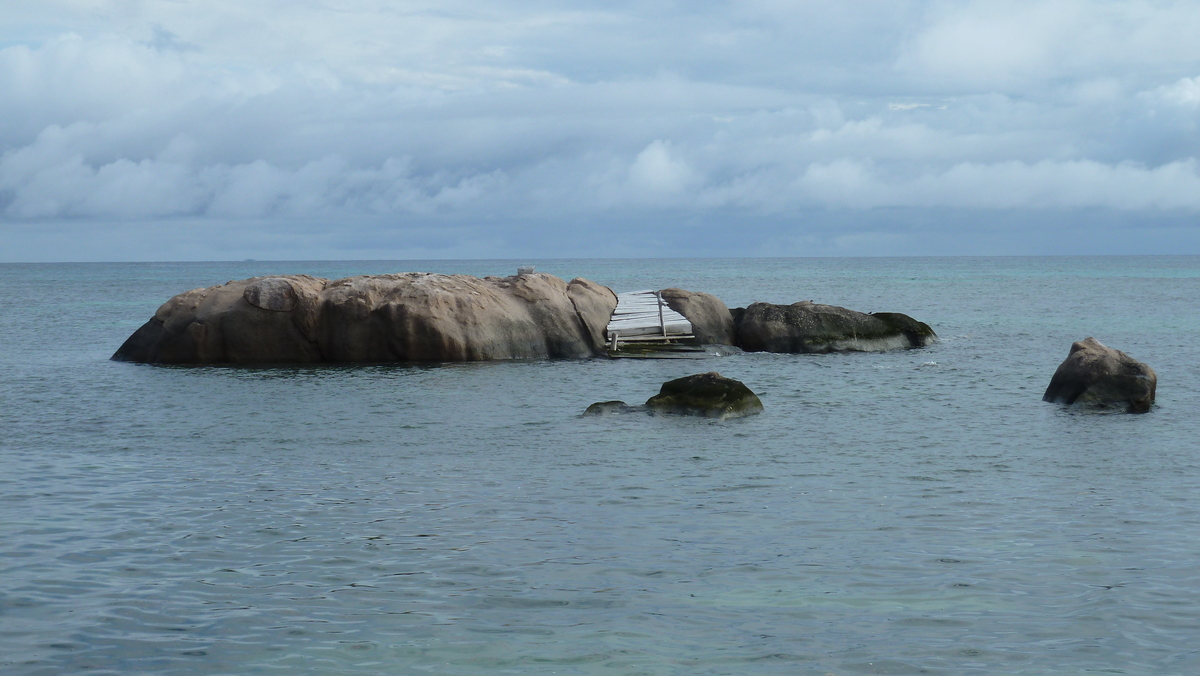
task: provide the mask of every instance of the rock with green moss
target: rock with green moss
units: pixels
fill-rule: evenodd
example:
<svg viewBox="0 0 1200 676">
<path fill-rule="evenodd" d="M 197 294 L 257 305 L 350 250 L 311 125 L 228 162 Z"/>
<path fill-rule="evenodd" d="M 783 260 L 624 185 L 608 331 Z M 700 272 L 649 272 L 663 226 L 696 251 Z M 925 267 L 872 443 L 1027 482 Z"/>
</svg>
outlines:
<svg viewBox="0 0 1200 676">
<path fill-rule="evenodd" d="M 744 350 L 783 353 L 820 353 L 850 351 L 874 352 L 927 346 L 936 340 L 936 334 L 928 325 L 904 314 L 884 312 L 867 314 L 835 306 L 804 301 L 788 305 L 754 303 L 743 310 L 739 308 L 732 311 L 737 324 L 737 345 Z"/>
<path fill-rule="evenodd" d="M 763 406 L 758 396 L 740 381 L 724 377 L 714 371 L 685 377 L 664 383 L 659 393 L 646 401 L 647 410 L 657 413 L 711 417 L 724 419 L 740 417 L 763 412 Z"/>
</svg>

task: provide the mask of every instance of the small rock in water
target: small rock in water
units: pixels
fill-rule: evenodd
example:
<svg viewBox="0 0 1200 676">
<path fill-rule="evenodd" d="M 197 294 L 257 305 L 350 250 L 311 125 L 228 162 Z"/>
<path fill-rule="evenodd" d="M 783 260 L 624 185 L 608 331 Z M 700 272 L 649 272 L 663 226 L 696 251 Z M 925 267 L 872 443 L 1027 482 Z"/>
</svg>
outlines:
<svg viewBox="0 0 1200 676">
<path fill-rule="evenodd" d="M 1139 413 L 1148 411 L 1155 400 L 1156 374 L 1149 366 L 1134 359 L 1122 352 L 1108 347 L 1091 337 L 1072 344 L 1068 357 L 1058 367 L 1043 397 L 1044 401 L 1102 407 L 1124 407 L 1128 412 Z"/>
<path fill-rule="evenodd" d="M 600 416 L 604 415 L 629 412 L 634 409 L 622 401 L 616 400 L 612 401 L 598 402 L 590 405 L 583 414 L 585 416 Z"/>
<path fill-rule="evenodd" d="M 664 383 L 659 394 L 652 397 L 646 402 L 646 407 L 654 412 L 660 413 L 714 417 L 724 419 L 756 414 L 764 411 L 759 397 L 740 381 L 724 377 L 714 371 L 685 377 Z"/>
</svg>

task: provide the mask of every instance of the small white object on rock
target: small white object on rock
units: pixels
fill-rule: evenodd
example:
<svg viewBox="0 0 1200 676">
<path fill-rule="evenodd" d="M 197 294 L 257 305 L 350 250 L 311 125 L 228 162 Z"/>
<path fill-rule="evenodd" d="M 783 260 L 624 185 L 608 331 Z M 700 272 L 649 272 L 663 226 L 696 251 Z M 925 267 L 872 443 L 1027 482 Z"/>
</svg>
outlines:
<svg viewBox="0 0 1200 676">
<path fill-rule="evenodd" d="M 535 266 L 519 266 L 517 270 L 517 275 L 521 276 L 534 274 L 535 270 Z"/>
</svg>

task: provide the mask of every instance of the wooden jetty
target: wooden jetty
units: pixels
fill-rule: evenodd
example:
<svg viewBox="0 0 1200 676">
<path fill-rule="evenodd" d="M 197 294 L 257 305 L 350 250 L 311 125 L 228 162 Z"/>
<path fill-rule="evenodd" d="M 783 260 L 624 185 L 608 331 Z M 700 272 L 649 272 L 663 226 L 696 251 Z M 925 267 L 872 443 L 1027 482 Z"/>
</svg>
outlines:
<svg viewBox="0 0 1200 676">
<path fill-rule="evenodd" d="M 607 326 L 608 347 L 610 356 L 619 357 L 666 357 L 683 356 L 687 353 L 703 351 L 694 345 L 693 327 L 686 317 L 671 309 L 657 291 L 646 290 L 617 294 L 618 304 Z"/>
</svg>

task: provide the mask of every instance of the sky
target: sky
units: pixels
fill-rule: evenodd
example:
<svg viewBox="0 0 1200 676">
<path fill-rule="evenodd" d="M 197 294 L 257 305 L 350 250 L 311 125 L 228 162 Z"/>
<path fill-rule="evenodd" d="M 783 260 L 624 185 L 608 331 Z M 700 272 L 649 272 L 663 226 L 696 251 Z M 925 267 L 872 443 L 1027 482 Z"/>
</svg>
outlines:
<svg viewBox="0 0 1200 676">
<path fill-rule="evenodd" d="M 736 2 L 268 0 L 0 0 L 0 261 L 239 260 L 785 256 L 1200 254 L 1200 3 L 1157 0 L 942 1 L 742 0 Z"/>
</svg>

